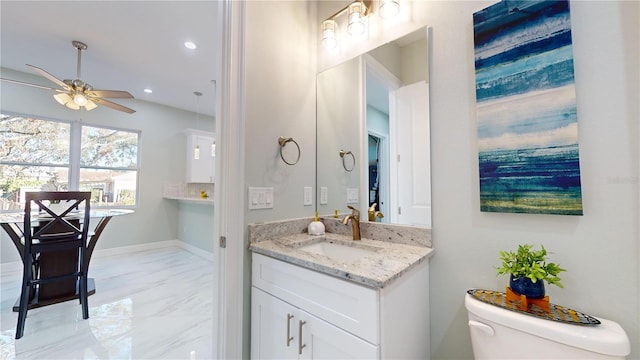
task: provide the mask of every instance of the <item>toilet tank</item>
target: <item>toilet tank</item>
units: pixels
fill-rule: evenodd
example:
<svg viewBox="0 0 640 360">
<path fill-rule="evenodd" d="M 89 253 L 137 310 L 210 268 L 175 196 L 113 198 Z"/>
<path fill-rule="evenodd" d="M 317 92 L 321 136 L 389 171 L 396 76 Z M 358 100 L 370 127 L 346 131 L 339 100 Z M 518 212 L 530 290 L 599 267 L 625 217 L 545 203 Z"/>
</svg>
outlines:
<svg viewBox="0 0 640 360">
<path fill-rule="evenodd" d="M 475 359 L 624 359 L 630 352 L 630 345 L 628 337 L 620 325 L 612 321 L 600 318 L 601 325 L 587 326 L 569 324 L 538 318 L 498 307 L 478 300 L 467 294 L 465 300 L 465 305 L 468 312 L 470 332 Z"/>
</svg>

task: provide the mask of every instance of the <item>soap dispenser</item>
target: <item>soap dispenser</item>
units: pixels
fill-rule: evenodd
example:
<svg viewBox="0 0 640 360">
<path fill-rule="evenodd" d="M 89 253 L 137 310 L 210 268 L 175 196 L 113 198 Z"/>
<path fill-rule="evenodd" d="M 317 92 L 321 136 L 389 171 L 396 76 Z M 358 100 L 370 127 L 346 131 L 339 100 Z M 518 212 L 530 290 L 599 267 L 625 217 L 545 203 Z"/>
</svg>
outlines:
<svg viewBox="0 0 640 360">
<path fill-rule="evenodd" d="M 318 213 L 316 210 L 315 214 L 314 219 L 308 226 L 308 231 L 309 235 L 321 235 L 325 234 L 325 228 L 324 224 L 320 221 L 319 220 Z"/>
</svg>

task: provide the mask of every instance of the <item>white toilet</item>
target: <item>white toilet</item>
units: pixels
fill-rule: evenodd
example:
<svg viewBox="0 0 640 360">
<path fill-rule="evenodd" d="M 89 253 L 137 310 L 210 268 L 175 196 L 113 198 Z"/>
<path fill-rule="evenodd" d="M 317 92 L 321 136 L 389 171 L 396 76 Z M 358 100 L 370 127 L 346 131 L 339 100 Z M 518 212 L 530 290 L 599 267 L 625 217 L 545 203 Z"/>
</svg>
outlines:
<svg viewBox="0 0 640 360">
<path fill-rule="evenodd" d="M 465 299 L 465 305 L 468 311 L 469 324 L 474 355 L 475 359 L 624 359 L 630 352 L 630 345 L 628 337 L 619 324 L 599 317 L 601 324 L 593 326 L 586 326 L 562 323 L 535 317 L 504 309 L 481 301 L 468 294 Z"/>
</svg>

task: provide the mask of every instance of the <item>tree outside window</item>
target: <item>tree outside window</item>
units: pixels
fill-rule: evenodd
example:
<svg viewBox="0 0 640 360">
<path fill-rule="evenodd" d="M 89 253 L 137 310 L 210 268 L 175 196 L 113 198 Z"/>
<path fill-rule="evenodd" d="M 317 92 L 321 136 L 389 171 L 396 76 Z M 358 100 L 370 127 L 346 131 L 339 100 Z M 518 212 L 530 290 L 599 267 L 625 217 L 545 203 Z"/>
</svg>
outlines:
<svg viewBox="0 0 640 360">
<path fill-rule="evenodd" d="M 24 193 L 28 191 L 56 191 L 79 190 L 92 192 L 92 206 L 136 206 L 137 193 L 138 157 L 139 136 L 138 132 L 81 125 L 83 124 L 39 119 L 23 116 L 1 114 L 0 119 L 0 210 L 15 210 L 23 208 Z M 75 126 L 80 127 L 80 131 L 73 131 Z M 79 134 L 75 140 L 73 134 Z"/>
</svg>

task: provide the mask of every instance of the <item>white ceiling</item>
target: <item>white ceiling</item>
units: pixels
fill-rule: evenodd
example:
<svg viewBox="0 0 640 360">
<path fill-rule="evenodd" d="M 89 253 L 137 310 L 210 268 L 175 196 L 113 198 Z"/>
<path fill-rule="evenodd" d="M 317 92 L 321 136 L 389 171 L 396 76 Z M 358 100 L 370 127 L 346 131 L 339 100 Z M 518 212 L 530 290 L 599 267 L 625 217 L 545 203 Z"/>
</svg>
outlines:
<svg viewBox="0 0 640 360">
<path fill-rule="evenodd" d="M 30 73 L 34 73 L 25 63 L 42 68 L 59 79 L 75 79 L 77 68 L 77 51 L 71 44 L 72 39 L 87 43 L 88 49 L 82 53 L 82 80 L 92 85 L 95 89 L 128 91 L 137 99 L 158 103 L 185 110 L 213 116 L 214 112 L 216 68 L 219 57 L 216 34 L 217 6 L 215 1 L 16 1 L 0 0 L 0 67 Z M 195 42 L 199 48 L 192 51 L 185 48 L 183 43 L 188 40 Z M 46 78 L 42 78 L 40 85 L 57 87 Z M 116 99 L 110 99 L 135 109 L 135 105 Z M 153 89 L 153 94 L 147 94 L 142 91 L 147 87 Z M 193 91 L 203 92 L 203 96 L 198 100 Z"/>
</svg>

